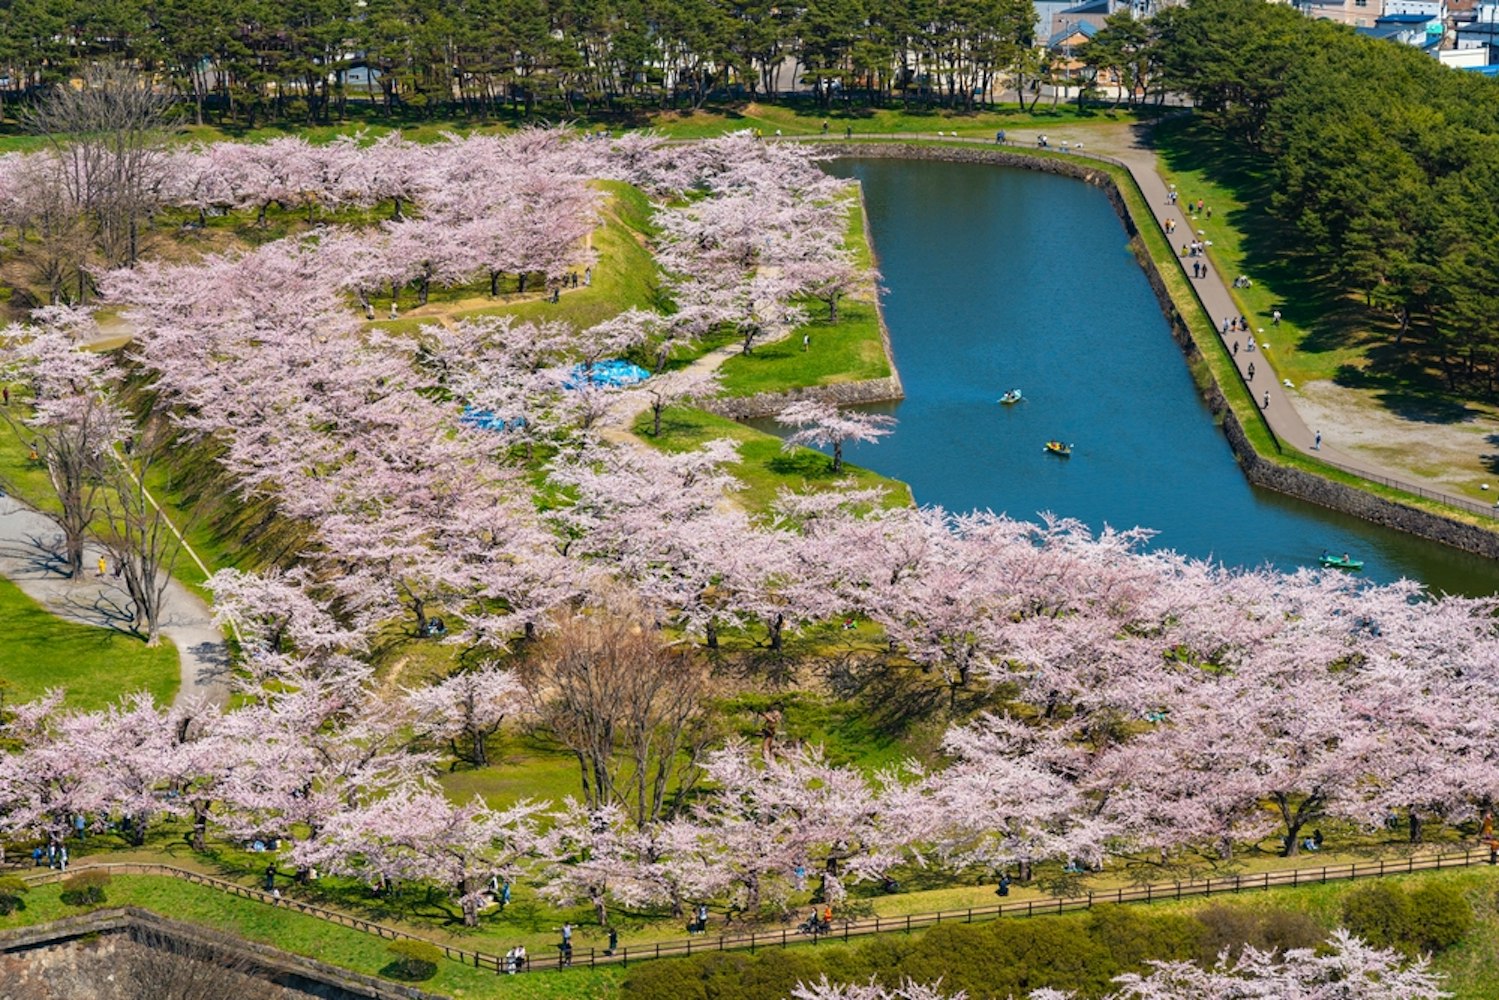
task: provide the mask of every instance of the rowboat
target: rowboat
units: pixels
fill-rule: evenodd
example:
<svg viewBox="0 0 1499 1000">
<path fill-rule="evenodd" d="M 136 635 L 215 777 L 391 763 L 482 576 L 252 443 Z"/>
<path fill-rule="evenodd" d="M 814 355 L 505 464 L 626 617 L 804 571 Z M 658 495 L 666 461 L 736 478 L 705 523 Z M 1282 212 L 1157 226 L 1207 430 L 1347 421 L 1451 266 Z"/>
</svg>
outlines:
<svg viewBox="0 0 1499 1000">
<path fill-rule="evenodd" d="M 1016 388 L 1010 390 L 1003 394 L 997 402 L 1008 405 L 1020 402 L 1023 397 L 1020 389 Z"/>
<path fill-rule="evenodd" d="M 1325 567 L 1352 570 L 1361 570 L 1364 564 L 1362 560 L 1353 559 L 1346 553 L 1340 556 L 1335 556 L 1324 553 L 1318 557 L 1318 562 Z"/>
<path fill-rule="evenodd" d="M 1056 440 L 1052 440 L 1045 443 L 1044 448 L 1047 452 L 1063 457 L 1070 457 L 1073 446 Z"/>
</svg>

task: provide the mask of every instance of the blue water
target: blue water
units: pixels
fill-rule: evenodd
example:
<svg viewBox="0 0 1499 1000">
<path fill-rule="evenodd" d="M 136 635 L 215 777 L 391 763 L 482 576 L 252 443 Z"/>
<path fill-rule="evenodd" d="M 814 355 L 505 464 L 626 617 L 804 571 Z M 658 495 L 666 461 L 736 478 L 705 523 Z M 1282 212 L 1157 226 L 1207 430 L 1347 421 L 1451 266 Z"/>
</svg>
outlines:
<svg viewBox="0 0 1499 1000">
<path fill-rule="evenodd" d="M 1196 388 L 1111 205 L 1100 190 L 1073 180 L 1025 170 L 940 162 L 871 160 L 834 162 L 830 171 L 861 180 L 884 287 L 884 309 L 907 399 L 881 409 L 900 420 L 896 433 L 876 444 L 846 448 L 848 460 L 909 483 L 918 502 L 959 510 L 988 509 L 1031 520 L 1042 510 L 1082 520 L 1093 528 L 1146 526 L 1159 531 L 1152 544 L 1240 568 L 1268 564 L 1284 570 L 1314 565 L 1323 549 L 1365 559 L 1364 577 L 1384 582 L 1410 576 L 1439 591 L 1474 594 L 1499 592 L 1499 564 L 1248 485 Z M 1042 444 L 1053 437 L 1075 445 L 1071 459 L 1045 454 Z M 997 398 L 1013 386 L 1022 389 L 1026 401 L 1002 407 Z"/>
</svg>

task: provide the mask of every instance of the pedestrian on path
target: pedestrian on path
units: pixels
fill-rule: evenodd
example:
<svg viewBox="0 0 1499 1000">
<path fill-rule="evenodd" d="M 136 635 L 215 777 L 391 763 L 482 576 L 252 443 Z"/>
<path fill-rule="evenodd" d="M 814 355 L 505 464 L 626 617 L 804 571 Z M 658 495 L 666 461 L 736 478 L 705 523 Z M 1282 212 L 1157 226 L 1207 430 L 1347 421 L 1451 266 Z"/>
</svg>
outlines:
<svg viewBox="0 0 1499 1000">
<path fill-rule="evenodd" d="M 1222 320 L 1221 329 L 1222 334 L 1226 336 L 1230 330 L 1230 319 L 1226 317 Z"/>
<path fill-rule="evenodd" d="M 1315 433 L 1314 439 L 1313 450 L 1320 450 L 1320 446 L 1322 438 L 1320 430 Z"/>
<path fill-rule="evenodd" d="M 101 555 L 97 561 L 98 571 L 97 575 L 100 577 L 104 577 L 107 573 L 108 565 L 106 557 Z"/>
<path fill-rule="evenodd" d="M 1262 409 L 1267 409 L 1270 404 L 1270 393 L 1267 389 L 1264 394 L 1263 400 L 1263 404 Z"/>
<path fill-rule="evenodd" d="M 1233 353 L 1236 357 L 1239 350 L 1239 341 L 1235 340 L 1232 346 Z"/>
<path fill-rule="evenodd" d="M 1255 374 L 1255 367 L 1252 361 L 1250 362 L 1247 368 L 1247 380 L 1252 382 Z"/>
</svg>

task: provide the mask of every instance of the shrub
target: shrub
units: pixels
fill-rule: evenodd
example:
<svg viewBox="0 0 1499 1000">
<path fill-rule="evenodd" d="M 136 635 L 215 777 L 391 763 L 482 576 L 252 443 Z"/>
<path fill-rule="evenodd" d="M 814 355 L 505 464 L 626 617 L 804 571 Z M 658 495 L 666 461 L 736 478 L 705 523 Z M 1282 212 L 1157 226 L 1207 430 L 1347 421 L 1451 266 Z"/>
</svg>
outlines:
<svg viewBox="0 0 1499 1000">
<path fill-rule="evenodd" d="M 1452 886 L 1438 883 L 1426 883 L 1407 893 L 1394 884 L 1376 884 L 1354 891 L 1345 899 L 1343 917 L 1347 928 L 1373 945 L 1398 949 L 1408 955 L 1441 951 L 1452 946 L 1462 939 L 1474 922 L 1472 907 L 1459 890 Z"/>
<path fill-rule="evenodd" d="M 1448 884 L 1426 883 L 1414 890 L 1409 897 L 1409 918 L 1408 940 L 1414 952 L 1440 952 L 1458 943 L 1474 925 L 1474 914 L 1470 903 L 1456 887 Z"/>
<path fill-rule="evenodd" d="M 102 904 L 106 899 L 105 887 L 109 881 L 109 875 L 100 871 L 84 871 L 65 880 L 62 884 L 63 890 L 60 895 L 61 902 L 75 906 L 86 906 Z"/>
<path fill-rule="evenodd" d="M 1260 911 L 1223 905 L 1213 905 L 1198 911 L 1194 916 L 1204 931 L 1198 942 L 1197 958 L 1200 963 L 1211 966 L 1225 950 L 1233 960 L 1241 954 L 1245 945 L 1251 945 L 1259 950 L 1274 950 L 1281 953 L 1292 948 L 1312 948 L 1326 939 L 1327 931 L 1305 914 L 1296 911 L 1279 909 Z"/>
<path fill-rule="evenodd" d="M 392 978 L 410 981 L 420 981 L 432 978 L 436 973 L 443 953 L 437 946 L 425 941 L 397 940 L 388 945 L 387 951 L 393 955 L 393 961 L 382 970 L 382 974 Z"/>
<path fill-rule="evenodd" d="M 1378 882 L 1350 892 L 1343 903 L 1343 923 L 1348 930 L 1375 947 L 1392 948 L 1400 946 L 1410 921 L 1409 904 L 1405 893 L 1393 883 Z"/>
<path fill-rule="evenodd" d="M 1094 908 L 1088 916 L 1087 927 L 1089 935 L 1110 953 L 1116 966 L 1122 971 L 1146 972 L 1149 960 L 1187 960 L 1198 954 L 1205 931 L 1200 923 L 1188 916 L 1142 912 L 1138 907 L 1103 905 Z"/>
<path fill-rule="evenodd" d="M 21 897 L 30 890 L 26 883 L 20 878 L 16 876 L 0 876 L 0 916 L 7 916 L 25 907 L 24 901 Z"/>
</svg>

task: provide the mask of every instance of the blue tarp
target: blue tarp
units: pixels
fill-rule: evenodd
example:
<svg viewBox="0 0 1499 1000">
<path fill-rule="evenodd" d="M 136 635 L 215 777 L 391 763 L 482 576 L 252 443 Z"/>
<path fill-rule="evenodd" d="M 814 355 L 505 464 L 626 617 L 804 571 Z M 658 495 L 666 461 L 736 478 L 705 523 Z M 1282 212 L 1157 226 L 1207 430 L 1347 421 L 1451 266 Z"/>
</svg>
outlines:
<svg viewBox="0 0 1499 1000">
<path fill-rule="evenodd" d="M 462 424 L 484 430 L 502 432 L 508 429 L 523 427 L 525 423 L 524 418 L 516 418 L 509 421 L 494 414 L 490 411 L 467 406 L 459 419 Z"/>
<path fill-rule="evenodd" d="M 595 363 L 591 368 L 581 364 L 574 366 L 571 374 L 564 384 L 565 388 L 574 389 L 586 384 L 614 388 L 636 384 L 649 378 L 651 373 L 645 369 L 622 359 L 611 359 Z"/>
</svg>

